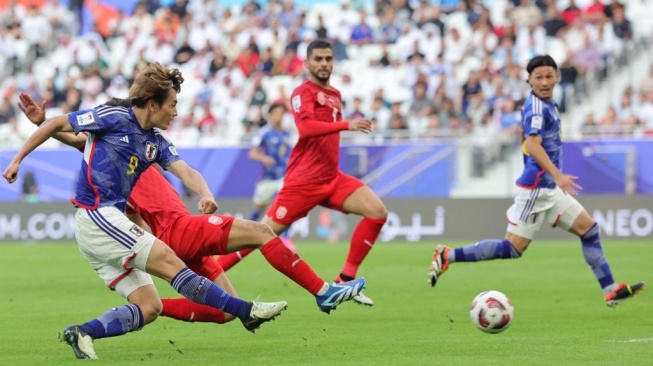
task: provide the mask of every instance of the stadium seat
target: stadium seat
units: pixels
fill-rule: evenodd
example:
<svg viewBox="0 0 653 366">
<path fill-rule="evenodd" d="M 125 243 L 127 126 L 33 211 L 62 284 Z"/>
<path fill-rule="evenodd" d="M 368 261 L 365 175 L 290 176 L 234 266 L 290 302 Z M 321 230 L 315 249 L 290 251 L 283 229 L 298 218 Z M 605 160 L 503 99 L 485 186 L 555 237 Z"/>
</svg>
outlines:
<svg viewBox="0 0 653 366">
<path fill-rule="evenodd" d="M 562 39 L 551 37 L 547 37 L 546 42 L 546 51 L 559 65 L 566 61 L 568 55 L 567 48 L 565 44 Z"/>
</svg>

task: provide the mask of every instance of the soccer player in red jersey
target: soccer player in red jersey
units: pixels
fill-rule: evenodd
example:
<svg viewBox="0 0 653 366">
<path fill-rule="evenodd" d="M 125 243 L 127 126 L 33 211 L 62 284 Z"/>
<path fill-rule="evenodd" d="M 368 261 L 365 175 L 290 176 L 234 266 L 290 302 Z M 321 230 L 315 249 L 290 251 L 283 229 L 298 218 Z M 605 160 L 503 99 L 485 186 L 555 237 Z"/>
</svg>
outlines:
<svg viewBox="0 0 653 366">
<path fill-rule="evenodd" d="M 351 300 L 364 286 L 365 282 L 363 278 L 340 284 L 330 284 L 320 278 L 300 256 L 286 247 L 278 236 L 267 226 L 261 223 L 218 214 L 200 215 L 192 215 L 172 186 L 159 171 L 156 165 L 144 171 L 134 187 L 128 200 L 127 214 L 131 220 L 170 246 L 180 259 L 186 263 L 189 268 L 213 281 L 230 293 L 235 291 L 213 255 L 225 254 L 245 249 L 259 249 L 268 262 L 277 270 L 282 273 L 315 296 L 318 307 L 324 312 L 328 313 L 343 301 Z M 234 319 L 233 315 L 223 313 L 210 307 L 195 303 L 184 298 L 162 300 L 162 315 L 185 321 L 200 321 L 221 323 Z M 32 122 L 38 125 L 45 120 L 45 111 L 39 107 L 29 95 L 22 93 L 20 97 L 19 107 Z M 54 137 L 66 144 L 80 149 L 84 148 L 86 138 L 82 135 L 75 135 L 71 133 L 59 133 Z M 114 99 L 106 105 L 130 105 L 128 100 Z"/>
<path fill-rule="evenodd" d="M 279 234 L 286 230 L 292 223 L 305 216 L 313 208 L 318 205 L 348 213 L 353 213 L 364 217 L 353 232 L 348 255 L 341 272 L 336 278 L 336 282 L 349 281 L 356 277 L 357 270 L 375 242 L 387 218 L 387 209 L 379 197 L 366 185 L 358 179 L 345 174 L 339 170 L 339 151 L 340 131 L 348 130 L 369 133 L 372 127 L 371 121 L 361 118 L 342 121 L 341 93 L 330 85 L 330 76 L 333 69 L 334 57 L 331 44 L 323 40 L 317 40 L 308 45 L 305 66 L 309 73 L 307 80 L 294 90 L 291 97 L 291 103 L 295 121 L 299 134 L 299 139 L 291 154 L 288 168 L 284 180 L 284 185 L 262 221 L 271 227 L 275 233 Z M 224 264 L 226 270 L 247 252 L 242 252 L 219 258 L 219 262 Z M 362 293 L 354 297 L 354 301 L 366 305 L 374 305 L 373 301 Z"/>
</svg>

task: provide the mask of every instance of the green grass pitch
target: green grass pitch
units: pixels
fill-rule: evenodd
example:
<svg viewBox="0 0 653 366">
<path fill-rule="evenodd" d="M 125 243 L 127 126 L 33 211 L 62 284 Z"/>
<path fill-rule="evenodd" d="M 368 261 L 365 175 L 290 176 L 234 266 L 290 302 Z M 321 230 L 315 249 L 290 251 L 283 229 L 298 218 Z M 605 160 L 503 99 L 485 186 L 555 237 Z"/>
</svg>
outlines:
<svg viewBox="0 0 653 366">
<path fill-rule="evenodd" d="M 289 309 L 273 322 L 264 324 L 255 334 L 248 333 L 237 320 L 226 325 L 186 323 L 162 317 L 139 332 L 94 342 L 100 364 L 115 365 L 520 365 L 643 365 L 653 361 L 653 290 L 645 291 L 613 310 L 606 306 L 593 274 L 585 263 L 577 241 L 561 242 L 534 242 L 522 259 L 516 260 L 498 260 L 473 264 L 454 264 L 434 289 L 426 283 L 433 243 L 383 243 L 376 246 L 359 272 L 369 280 L 365 291 L 377 304 L 371 308 L 349 303 L 343 304 L 329 316 L 319 311 L 312 296 L 270 267 L 259 253 L 255 253 L 228 273 L 242 298 L 253 299 L 260 295 L 261 301 L 288 300 Z M 75 360 L 70 347 L 58 341 L 58 335 L 66 325 L 85 321 L 100 315 L 107 309 L 125 303 L 118 295 L 106 289 L 77 250 L 76 245 L 41 243 L 37 245 L 0 245 L 0 365 L 69 365 L 87 361 Z M 604 241 L 604 247 L 617 281 L 652 281 L 653 242 L 649 241 Z M 510 297 L 515 307 L 515 319 L 509 329 L 498 335 L 483 334 L 473 326 L 468 317 L 469 304 L 477 293 L 489 289 L 501 290 Z M 299 252 L 321 276 L 330 281 L 339 270 L 347 249 L 346 244 L 298 243 Z M 177 297 L 176 293 L 164 282 L 156 281 L 162 297 Z"/>
</svg>

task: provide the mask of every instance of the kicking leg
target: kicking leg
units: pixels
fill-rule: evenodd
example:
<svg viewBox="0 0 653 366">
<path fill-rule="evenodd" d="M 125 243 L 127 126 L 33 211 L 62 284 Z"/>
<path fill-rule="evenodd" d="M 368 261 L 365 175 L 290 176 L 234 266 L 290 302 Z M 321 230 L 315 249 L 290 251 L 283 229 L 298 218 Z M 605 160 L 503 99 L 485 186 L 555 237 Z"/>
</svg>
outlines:
<svg viewBox="0 0 653 366">
<path fill-rule="evenodd" d="M 220 310 L 236 315 L 241 321 L 247 330 L 253 331 L 259 327 L 263 322 L 271 320 L 286 308 L 287 303 L 283 301 L 275 303 L 267 303 L 247 302 L 236 297 L 229 295 L 226 291 L 210 281 L 205 277 L 198 275 L 189 269 L 184 264 L 167 245 L 157 239 L 154 243 L 147 259 L 146 267 L 148 272 L 169 282 L 174 289 L 185 297 L 194 302 L 207 305 Z"/>
<path fill-rule="evenodd" d="M 183 321 L 192 322 L 211 322 L 221 324 L 232 321 L 236 316 L 211 307 L 193 302 L 185 298 L 175 298 L 173 299 L 162 299 L 163 308 L 160 315 Z M 212 281 L 232 296 L 237 297 L 236 291 L 221 267 L 217 264 L 217 260 L 211 256 L 206 256 L 198 260 L 186 263 L 191 270 L 209 279 L 215 279 Z"/>
<path fill-rule="evenodd" d="M 244 248 L 258 247 L 263 255 L 270 265 L 315 296 L 321 310 L 328 313 L 331 309 L 335 309 L 341 302 L 349 300 L 361 291 L 365 281 L 361 279 L 338 285 L 330 285 L 316 274 L 312 268 L 296 253 L 287 248 L 269 225 L 245 220 L 235 219 L 229 234 L 228 251 Z M 273 227 L 281 233 L 288 227 L 274 222 Z"/>
<path fill-rule="evenodd" d="M 452 248 L 441 245 L 437 245 L 435 251 L 429 274 L 429 279 L 431 286 L 435 286 L 441 275 L 448 269 L 450 264 L 456 262 L 472 262 L 497 259 L 507 259 L 520 258 L 522 254 L 530 244 L 531 240 L 512 233 L 508 232 L 505 240 L 491 239 L 483 240 L 473 244 L 457 248 Z"/>
</svg>

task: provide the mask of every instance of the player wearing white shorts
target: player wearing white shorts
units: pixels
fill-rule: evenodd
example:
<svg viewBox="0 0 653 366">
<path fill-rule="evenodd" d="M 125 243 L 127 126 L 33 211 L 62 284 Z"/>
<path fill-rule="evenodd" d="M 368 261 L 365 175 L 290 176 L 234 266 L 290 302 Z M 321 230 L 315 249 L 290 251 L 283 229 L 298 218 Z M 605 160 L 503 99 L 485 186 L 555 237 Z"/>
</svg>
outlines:
<svg viewBox="0 0 653 366">
<path fill-rule="evenodd" d="M 46 120 L 26 142 L 2 174 L 10 184 L 16 181 L 21 162 L 34 149 L 59 132 L 86 132 L 88 136 L 73 202 L 77 208 L 76 219 L 76 237 L 81 252 L 105 282 L 129 301 L 129 305 L 112 308 L 99 317 L 82 324 L 69 326 L 64 329 L 63 338 L 73 349 L 77 358 L 97 358 L 93 344 L 94 339 L 116 336 L 141 329 L 145 325 L 155 320 L 161 311 L 161 300 L 149 274 L 165 279 L 179 293 L 190 300 L 236 315 L 247 326 L 256 326 L 275 317 L 287 306 L 286 302 L 267 303 L 247 302 L 232 296 L 208 279 L 193 272 L 177 257 L 171 248 L 127 219 L 124 215 L 127 199 L 140 175 L 153 163 L 157 163 L 181 179 L 188 189 L 200 196 L 198 207 L 202 213 L 214 213 L 218 206 L 203 177 L 180 158 L 174 146 L 160 134 L 159 129 L 167 129 L 176 114 L 177 95 L 184 79 L 178 69 L 169 69 L 159 64 L 152 64 L 140 72 L 129 91 L 132 107 L 101 105 L 95 108 L 71 113 Z"/>
<path fill-rule="evenodd" d="M 534 57 L 527 65 L 528 81 L 532 90 L 522 109 L 521 125 L 523 132 L 524 171 L 517 181 L 517 192 L 513 204 L 507 211 L 508 226 L 505 240 L 488 239 L 459 248 L 451 248 L 437 244 L 429 276 L 431 285 L 435 286 L 441 275 L 455 262 L 474 262 L 483 260 L 520 258 L 544 223 L 553 227 L 559 227 L 580 237 L 585 260 L 591 268 L 602 289 L 607 306 L 614 306 L 631 297 L 645 287 L 643 282 L 631 285 L 624 283 L 616 284 L 600 242 L 598 225 L 590 215 L 574 197 L 581 188 L 575 181 L 578 177 L 561 173 L 560 162 L 562 149 L 561 124 L 556 103 L 552 97 L 554 87 L 558 80 L 558 69 L 554 60 L 548 55 Z"/>
</svg>

